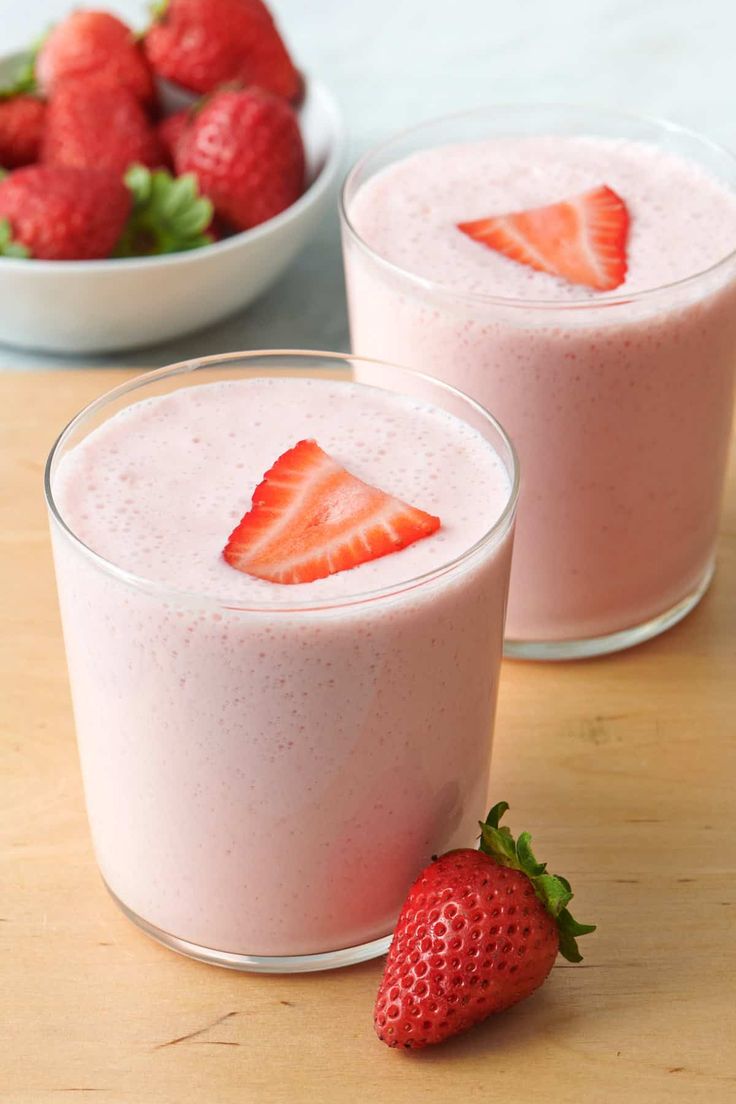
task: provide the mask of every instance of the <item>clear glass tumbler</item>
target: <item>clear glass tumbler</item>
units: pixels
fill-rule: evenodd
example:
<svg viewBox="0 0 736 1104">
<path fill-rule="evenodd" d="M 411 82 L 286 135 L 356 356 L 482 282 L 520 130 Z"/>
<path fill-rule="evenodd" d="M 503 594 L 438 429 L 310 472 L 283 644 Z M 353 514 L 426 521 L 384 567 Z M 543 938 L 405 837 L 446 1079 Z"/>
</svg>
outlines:
<svg viewBox="0 0 736 1104">
<path fill-rule="evenodd" d="M 299 587 L 276 587 L 266 601 L 243 608 L 214 594 L 182 591 L 125 570 L 85 545 L 66 520 L 54 493 L 59 465 L 74 447 L 110 417 L 140 401 L 217 381 L 269 376 L 354 380 L 357 359 L 328 353 L 254 352 L 183 363 L 133 379 L 87 406 L 65 429 L 50 454 L 46 472 L 46 493 L 88 814 L 99 868 L 111 895 L 134 922 L 159 941 L 194 958 L 237 969 L 270 972 L 317 970 L 354 963 L 385 952 L 406 889 L 432 853 L 472 843 L 485 803 L 518 484 L 515 453 L 503 430 L 487 411 L 446 384 L 396 368 L 387 389 L 412 393 L 419 387 L 432 402 L 468 422 L 496 452 L 509 475 L 509 494 L 497 522 L 471 547 L 423 575 L 378 590 L 300 602 Z M 379 366 L 360 363 L 361 380 L 369 382 Z"/>
<path fill-rule="evenodd" d="M 405 133 L 366 154 L 351 171 L 344 186 L 341 209 L 352 343 L 356 353 L 419 369 L 456 386 L 494 411 L 511 435 L 521 458 L 523 477 L 507 621 L 506 655 L 525 658 L 562 659 L 596 655 L 639 643 L 676 623 L 695 606 L 711 581 L 732 411 L 736 346 L 736 241 L 724 241 L 722 261 L 675 283 L 632 294 L 613 293 L 566 302 L 504 298 L 458 292 L 406 270 L 382 257 L 360 236 L 350 218 L 355 195 L 368 180 L 417 151 L 504 136 L 600 136 L 648 143 L 701 165 L 732 189 L 736 188 L 736 159 L 711 141 L 671 124 L 615 112 L 557 105 L 494 107 L 431 122 Z"/>
</svg>

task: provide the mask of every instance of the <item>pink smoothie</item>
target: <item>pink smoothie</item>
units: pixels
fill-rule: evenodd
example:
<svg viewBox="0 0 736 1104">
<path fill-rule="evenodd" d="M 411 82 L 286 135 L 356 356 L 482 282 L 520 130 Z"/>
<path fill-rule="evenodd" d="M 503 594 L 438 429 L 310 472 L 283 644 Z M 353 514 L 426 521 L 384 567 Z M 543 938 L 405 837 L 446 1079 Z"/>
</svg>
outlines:
<svg viewBox="0 0 736 1104">
<path fill-rule="evenodd" d="M 485 436 L 442 409 L 386 391 L 342 381 L 271 377 L 204 383 L 134 403 L 105 421 L 63 456 L 52 479 L 53 495 L 65 524 L 97 555 L 92 556 L 53 522 L 54 549 L 87 803 L 97 857 L 106 883 L 129 909 L 157 928 L 203 947 L 247 955 L 305 955 L 362 944 L 389 932 L 409 883 L 432 853 L 472 841 L 484 806 L 514 519 L 483 541 L 510 501 L 510 474 Z M 279 587 L 229 568 L 220 554 L 229 533 L 250 503 L 252 491 L 276 457 L 303 437 L 311 437 L 358 476 L 441 517 L 442 530 L 400 552 L 309 584 Z M 462 563 L 440 571 L 481 541 Z"/>
<path fill-rule="evenodd" d="M 353 347 L 356 352 L 424 370 L 475 396 L 501 420 L 517 446 L 521 459 L 522 489 L 507 626 L 511 641 L 564 641 L 598 637 L 635 627 L 665 613 L 705 584 L 712 566 L 731 414 L 736 348 L 736 265 L 731 261 L 689 283 L 736 247 L 736 195 L 698 165 L 650 144 L 613 139 L 552 136 L 496 139 L 425 150 L 383 169 L 346 198 L 353 231 L 345 233 L 345 248 Z M 604 183 L 623 196 L 631 216 L 628 279 L 613 295 L 603 296 L 507 259 L 458 232 L 455 223 L 555 202 Z"/>
</svg>

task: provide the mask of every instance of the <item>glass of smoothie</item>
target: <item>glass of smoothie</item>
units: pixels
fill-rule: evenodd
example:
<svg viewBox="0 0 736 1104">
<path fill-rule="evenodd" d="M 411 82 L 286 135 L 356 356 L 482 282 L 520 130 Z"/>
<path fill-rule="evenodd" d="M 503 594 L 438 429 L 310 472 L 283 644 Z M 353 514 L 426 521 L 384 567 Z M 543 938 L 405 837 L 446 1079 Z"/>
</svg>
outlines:
<svg viewBox="0 0 736 1104">
<path fill-rule="evenodd" d="M 85 794 L 95 852 L 105 884 L 126 915 L 157 940 L 194 958 L 238 969 L 279 972 L 325 969 L 383 954 L 407 887 L 432 854 L 473 842 L 485 803 L 518 484 L 514 450 L 501 427 L 483 407 L 440 381 L 330 353 L 260 352 L 208 358 L 163 369 L 127 382 L 84 409 L 63 432 L 48 458 L 46 492 Z"/>
<path fill-rule="evenodd" d="M 516 657 L 562 659 L 595 655 L 636 644 L 675 624 L 696 605 L 711 581 L 732 410 L 736 340 L 736 159 L 710 141 L 671 124 L 612 112 L 546 105 L 491 108 L 427 123 L 365 155 L 347 177 L 342 199 L 343 237 L 353 350 L 358 353 L 422 370 L 469 393 L 501 419 L 519 451 L 523 474 L 507 623 L 506 653 Z"/>
</svg>

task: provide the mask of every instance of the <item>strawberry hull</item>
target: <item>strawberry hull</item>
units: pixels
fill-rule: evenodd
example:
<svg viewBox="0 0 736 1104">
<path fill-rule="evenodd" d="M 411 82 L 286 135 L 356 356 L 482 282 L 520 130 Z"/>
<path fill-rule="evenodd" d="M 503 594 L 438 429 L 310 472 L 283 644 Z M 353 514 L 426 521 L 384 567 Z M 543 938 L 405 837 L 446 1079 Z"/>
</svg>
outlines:
<svg viewBox="0 0 736 1104">
<path fill-rule="evenodd" d="M 181 389 L 136 428 L 133 413 L 116 429 L 112 419 L 63 459 L 52 486 L 64 518 L 107 560 L 117 546 L 119 565 L 152 578 L 152 585 L 131 584 L 83 551 L 54 518 L 52 532 L 87 803 L 96 852 L 105 881 L 126 908 L 148 926 L 209 952 L 258 957 L 325 954 L 375 941 L 390 932 L 415 872 L 437 851 L 472 843 L 485 800 L 513 529 L 513 507 L 490 538 L 482 537 L 510 500 L 509 476 L 492 444 L 453 418 L 417 411 L 407 400 L 361 387 L 348 404 L 342 383 L 315 397 L 284 380 L 283 406 L 269 397 L 268 412 L 252 389 L 245 416 L 241 391 L 209 396 L 195 413 Z M 340 457 L 370 424 L 381 448 L 394 436 L 394 464 L 360 450 L 353 460 L 362 475 L 435 508 L 445 529 L 401 551 L 312 583 L 283 587 L 234 571 L 219 555 L 231 523 L 266 466 L 261 456 L 278 454 L 304 415 L 312 433 Z M 456 503 L 442 486 L 433 492 L 431 460 L 457 448 Z M 109 532 L 119 513 L 134 508 L 115 495 L 118 471 L 145 523 L 129 518 L 136 540 Z M 98 470 L 104 454 L 113 465 L 98 514 L 91 515 L 88 471 Z M 171 507 L 180 519 L 170 559 L 151 520 Z M 152 431 L 164 437 L 179 466 L 172 483 L 159 445 L 129 444 Z M 162 485 L 157 493 L 137 480 L 158 451 Z M 197 483 L 197 455 L 187 459 L 187 442 L 199 439 L 210 468 Z M 432 573 L 456 552 L 462 557 L 477 536 L 482 546 L 445 573 Z M 471 469 L 483 500 L 474 519 Z M 199 571 L 202 597 L 190 593 Z M 411 440 L 418 471 L 405 451 Z M 217 426 L 218 444 L 204 426 Z M 193 565 L 212 548 L 212 560 Z M 390 468 L 410 466 L 392 479 Z"/>
</svg>

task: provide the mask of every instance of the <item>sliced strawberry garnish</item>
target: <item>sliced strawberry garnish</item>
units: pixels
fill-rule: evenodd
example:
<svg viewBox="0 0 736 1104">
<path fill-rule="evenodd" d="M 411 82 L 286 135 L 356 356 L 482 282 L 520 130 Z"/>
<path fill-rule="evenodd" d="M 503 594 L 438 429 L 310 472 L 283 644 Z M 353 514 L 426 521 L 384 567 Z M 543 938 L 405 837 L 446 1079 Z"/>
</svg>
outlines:
<svg viewBox="0 0 736 1104">
<path fill-rule="evenodd" d="M 458 228 L 474 240 L 499 252 L 511 259 L 552 275 L 559 276 L 573 284 L 580 284 L 606 292 L 623 284 L 627 270 L 626 245 L 629 223 L 629 215 L 624 201 L 610 188 L 604 185 L 560 203 L 529 210 L 458 224 Z"/>
<path fill-rule="evenodd" d="M 230 537 L 223 554 L 227 562 L 240 571 L 277 583 L 292 584 L 312 581 L 397 551 L 436 531 L 440 525 L 440 520 L 360 480 L 345 469 L 312 440 L 302 440 L 278 459 L 253 494 L 252 505 Z"/>
</svg>

